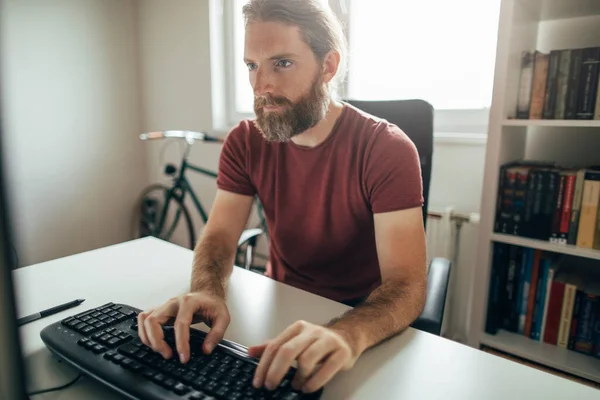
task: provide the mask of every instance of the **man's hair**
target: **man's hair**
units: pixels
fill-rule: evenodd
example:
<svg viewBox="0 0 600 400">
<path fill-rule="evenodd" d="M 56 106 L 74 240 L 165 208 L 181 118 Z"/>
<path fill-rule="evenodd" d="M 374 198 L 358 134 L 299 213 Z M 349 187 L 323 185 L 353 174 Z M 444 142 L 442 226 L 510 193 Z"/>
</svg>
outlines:
<svg viewBox="0 0 600 400">
<path fill-rule="evenodd" d="M 336 95 L 339 86 L 345 77 L 346 69 L 347 41 L 340 22 L 324 0 L 250 0 L 243 7 L 243 13 L 246 27 L 251 22 L 277 22 L 292 26 L 298 27 L 304 40 L 312 50 L 317 60 L 322 63 L 327 53 L 333 50 L 340 54 L 340 61 L 336 75 L 330 83 L 329 89 L 332 95 Z"/>
</svg>

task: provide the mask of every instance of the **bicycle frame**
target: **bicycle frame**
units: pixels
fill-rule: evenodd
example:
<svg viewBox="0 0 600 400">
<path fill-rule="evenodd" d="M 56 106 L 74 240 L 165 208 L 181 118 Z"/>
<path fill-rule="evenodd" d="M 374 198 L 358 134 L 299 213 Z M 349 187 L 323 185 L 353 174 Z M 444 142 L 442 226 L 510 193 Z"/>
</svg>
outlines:
<svg viewBox="0 0 600 400">
<path fill-rule="evenodd" d="M 184 201 L 185 193 L 189 192 L 190 195 L 194 204 L 202 218 L 204 225 L 208 221 L 208 216 L 202 205 L 185 176 L 185 171 L 189 169 L 196 172 L 216 179 L 218 175 L 216 172 L 208 170 L 193 164 L 188 163 L 187 159 L 183 159 L 182 163 L 180 167 L 179 176 L 176 181 L 175 187 L 177 187 L 177 183 L 181 184 L 185 190 L 182 194 L 181 200 Z"/>
<path fill-rule="evenodd" d="M 208 216 L 198 197 L 195 193 L 185 175 L 187 170 L 189 169 L 201 174 L 209 176 L 213 178 L 217 178 L 217 173 L 189 163 L 185 156 L 179 168 L 178 174 L 174 179 L 173 186 L 165 194 L 165 206 L 162 211 L 159 221 L 159 231 L 161 231 L 167 215 L 170 204 L 171 197 L 175 198 L 183 204 L 187 193 L 189 193 L 194 205 L 201 217 L 204 224 L 208 221 Z M 180 217 L 181 210 L 178 209 L 173 223 L 169 231 L 165 236 L 169 239 L 175 228 Z M 168 168 L 175 168 L 172 164 L 168 164 L 165 170 L 168 175 Z"/>
<path fill-rule="evenodd" d="M 186 176 L 186 171 L 191 170 L 197 173 L 216 179 L 218 175 L 217 172 L 203 168 L 188 162 L 188 158 L 192 143 L 188 143 L 187 147 L 178 170 L 173 164 L 167 164 L 164 171 L 168 175 L 173 175 L 177 172 L 173 179 L 173 185 L 165 194 L 165 206 L 162 211 L 158 224 L 158 232 L 162 231 L 163 225 L 167 216 L 171 198 L 175 197 L 183 206 L 186 195 L 189 193 L 195 207 L 201 217 L 204 224 L 207 223 L 208 217 L 207 213 L 199 199 L 192 188 Z M 261 227 L 268 237 L 268 231 L 261 203 L 257 200 L 257 206 Z M 166 236 L 167 240 L 171 237 L 181 215 L 181 209 L 178 208 L 174 221 Z M 191 228 L 193 236 L 194 229 L 192 220 L 192 224 Z"/>
</svg>

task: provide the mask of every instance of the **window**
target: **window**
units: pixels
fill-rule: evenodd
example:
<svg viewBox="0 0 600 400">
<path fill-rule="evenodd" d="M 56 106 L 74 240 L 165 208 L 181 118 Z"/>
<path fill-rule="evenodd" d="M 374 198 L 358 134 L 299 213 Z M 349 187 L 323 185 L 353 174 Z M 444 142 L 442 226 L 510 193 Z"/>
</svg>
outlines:
<svg viewBox="0 0 600 400">
<path fill-rule="evenodd" d="M 492 92 L 500 0 L 422 0 L 418 1 L 396 0 L 329 0 L 346 27 L 349 46 L 348 73 L 343 92 L 346 98 L 369 100 L 419 98 L 430 102 L 436 110 L 435 132 L 456 133 L 485 133 Z M 252 115 L 253 95 L 248 79 L 248 72 L 243 62 L 244 32 L 241 8 L 248 0 L 233 0 L 231 9 L 225 11 L 232 38 L 229 68 L 233 74 L 229 76 L 231 101 L 236 107 L 230 115 L 232 122 Z"/>
<path fill-rule="evenodd" d="M 235 6 L 233 20 L 233 37 L 234 53 L 233 57 L 234 65 L 234 75 L 233 80 L 235 87 L 234 93 L 235 97 L 235 106 L 238 114 L 248 115 L 253 113 L 253 92 L 248 77 L 248 69 L 243 61 L 244 47 L 244 27 L 242 11 L 242 7 L 248 0 L 234 0 Z"/>
</svg>

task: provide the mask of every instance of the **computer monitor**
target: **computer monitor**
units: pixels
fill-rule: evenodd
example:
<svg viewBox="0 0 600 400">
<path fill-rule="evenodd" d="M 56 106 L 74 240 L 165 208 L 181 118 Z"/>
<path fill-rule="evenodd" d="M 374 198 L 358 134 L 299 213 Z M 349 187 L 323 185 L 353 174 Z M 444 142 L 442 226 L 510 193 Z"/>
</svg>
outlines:
<svg viewBox="0 0 600 400">
<path fill-rule="evenodd" d="M 2 151 L 3 131 L 0 125 L 0 399 L 27 399 L 24 377 L 24 366 L 16 321 L 16 299 L 12 282 L 12 276 L 13 264 L 9 245 L 11 238 L 10 224 L 6 193 L 6 178 L 4 172 L 5 153 Z"/>
</svg>

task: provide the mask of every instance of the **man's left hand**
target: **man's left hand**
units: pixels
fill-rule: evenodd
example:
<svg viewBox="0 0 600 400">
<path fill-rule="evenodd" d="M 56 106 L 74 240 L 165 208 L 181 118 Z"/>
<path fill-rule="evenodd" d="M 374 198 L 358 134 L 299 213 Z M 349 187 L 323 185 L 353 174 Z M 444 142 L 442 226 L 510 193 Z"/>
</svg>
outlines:
<svg viewBox="0 0 600 400">
<path fill-rule="evenodd" d="M 260 361 L 255 374 L 253 385 L 258 388 L 265 387 L 270 390 L 274 390 L 288 372 L 293 363 L 297 359 L 297 372 L 292 382 L 293 388 L 308 393 L 317 391 L 332 379 L 335 374 L 342 370 L 348 370 L 353 366 L 358 356 L 348 338 L 343 332 L 298 320 L 277 337 L 261 345 L 250 347 L 248 352 L 251 357 L 260 357 Z"/>
</svg>

